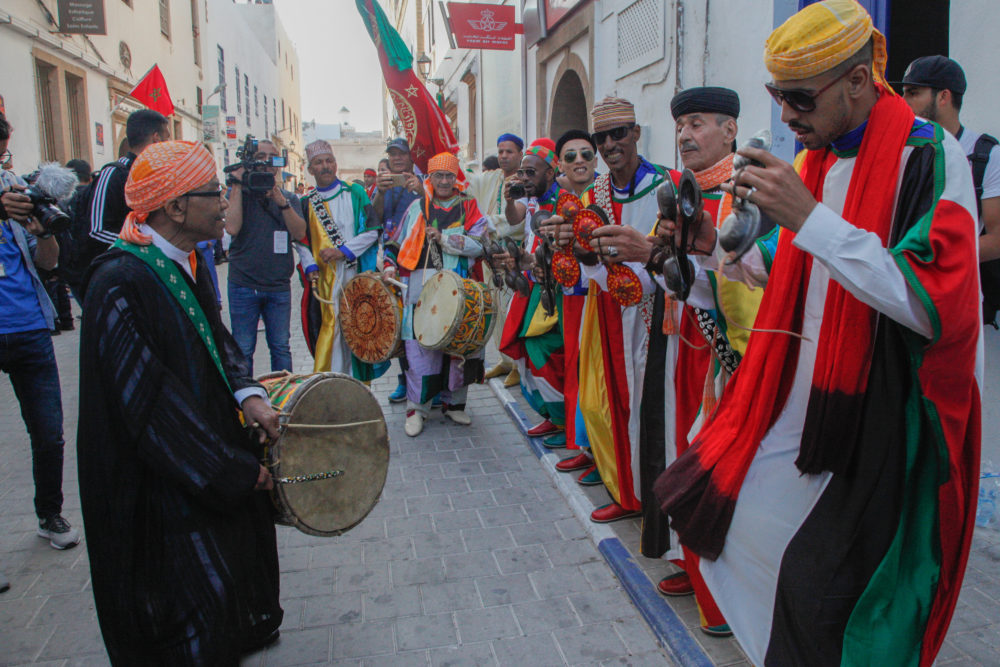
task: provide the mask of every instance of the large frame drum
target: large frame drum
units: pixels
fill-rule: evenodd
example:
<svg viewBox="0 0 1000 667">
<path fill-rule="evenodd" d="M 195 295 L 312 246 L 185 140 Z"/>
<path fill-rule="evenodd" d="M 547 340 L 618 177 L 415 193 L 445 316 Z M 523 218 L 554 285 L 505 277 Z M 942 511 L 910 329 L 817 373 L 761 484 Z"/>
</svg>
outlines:
<svg viewBox="0 0 1000 667">
<path fill-rule="evenodd" d="M 470 279 L 463 278 L 451 271 L 438 271 L 425 283 L 413 311 L 413 336 L 422 347 L 432 350 L 438 350 L 450 355 L 466 358 L 473 356 L 484 348 L 495 325 L 497 312 L 494 303 L 493 292 L 485 285 Z"/>
<path fill-rule="evenodd" d="M 403 312 L 401 296 L 374 273 L 366 272 L 356 276 L 346 283 L 340 294 L 340 326 L 345 342 L 356 357 L 365 363 L 378 364 L 402 354 L 403 346 L 401 335 Z"/>
<path fill-rule="evenodd" d="M 259 378 L 276 410 L 281 413 L 281 435 L 267 450 L 267 466 L 276 482 L 272 497 L 279 514 L 278 522 L 314 536 L 336 536 L 359 524 L 377 503 L 386 479 L 389 457 L 387 426 L 380 406 L 368 388 L 362 383 L 346 375 L 329 372 L 310 375 L 296 375 L 279 371 Z"/>
</svg>

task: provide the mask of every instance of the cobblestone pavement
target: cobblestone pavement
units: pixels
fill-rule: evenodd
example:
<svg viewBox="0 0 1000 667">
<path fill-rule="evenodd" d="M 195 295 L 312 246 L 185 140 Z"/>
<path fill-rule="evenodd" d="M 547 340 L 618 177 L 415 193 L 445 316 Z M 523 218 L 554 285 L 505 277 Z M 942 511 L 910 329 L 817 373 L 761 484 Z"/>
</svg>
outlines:
<svg viewBox="0 0 1000 667">
<path fill-rule="evenodd" d="M 475 385 L 469 394 L 470 427 L 456 426 L 436 412 L 418 438 L 403 435 L 404 407 L 389 405 L 385 397 L 395 386 L 395 362 L 391 372 L 372 387 L 385 409 L 391 444 L 390 472 L 379 504 L 357 528 L 337 538 L 313 538 L 290 528 L 278 527 L 284 619 L 279 643 L 244 660 L 243 665 L 533 665 L 668 664 L 664 652 L 576 518 L 488 387 Z M 12 590 L 0 595 L 0 664 L 107 665 L 94 610 L 85 544 L 60 553 L 35 535 L 29 444 L 9 381 L 0 382 L 0 570 L 11 580 Z M 78 398 L 77 331 L 54 338 L 62 381 L 66 431 L 65 516 L 81 528 L 74 441 Z M 299 370 L 312 368 L 295 314 L 292 327 L 294 364 Z M 262 334 L 255 357 L 255 369 L 270 367 Z"/>
<path fill-rule="evenodd" d="M 380 503 L 360 526 L 338 538 L 316 538 L 279 526 L 282 600 L 286 615 L 279 644 L 244 659 L 243 665 L 337 664 L 342 665 L 664 665 L 670 662 L 568 505 L 488 387 L 472 387 L 468 401 L 473 426 L 457 427 L 438 414 L 429 420 L 422 436 L 411 439 L 402 434 L 404 410 L 385 401 L 396 381 L 393 373 L 375 382 L 373 389 L 385 407 L 392 452 L 388 479 Z M 60 553 L 35 535 L 29 445 L 9 381 L 0 381 L 0 570 L 11 580 L 12 590 L 0 595 L 0 664 L 107 665 L 94 610 L 85 545 Z M 1000 665 L 1000 532 L 977 528 L 959 606 L 938 665 Z M 60 366 L 66 427 L 65 516 L 81 528 L 74 443 L 78 392 L 77 331 L 53 338 Z M 690 597 L 670 602 L 710 658 L 718 665 L 748 665 L 735 641 L 707 639 L 697 632 L 697 611 Z M 1000 425 L 1000 401 L 984 404 L 984 458 L 1000 463 L 1000 447 L 992 436 Z M 312 367 L 295 315 L 293 319 L 293 354 L 298 370 Z M 631 550 L 637 543 L 637 522 L 613 523 L 614 531 Z M 635 558 L 653 582 L 671 569 L 665 562 Z M 988 328 L 987 359 L 1000 361 L 1000 334 Z M 600 488 L 578 489 L 596 505 L 607 502 Z M 262 335 L 255 358 L 256 369 L 269 367 Z M 1000 362 L 987 366 L 988 377 L 1000 377 Z"/>
</svg>

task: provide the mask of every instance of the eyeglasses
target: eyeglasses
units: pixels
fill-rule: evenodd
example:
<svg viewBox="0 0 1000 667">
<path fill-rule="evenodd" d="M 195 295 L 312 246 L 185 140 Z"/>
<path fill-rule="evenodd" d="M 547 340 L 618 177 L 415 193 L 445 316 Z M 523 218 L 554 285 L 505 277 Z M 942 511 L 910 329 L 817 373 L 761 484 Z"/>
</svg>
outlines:
<svg viewBox="0 0 1000 667">
<path fill-rule="evenodd" d="M 188 197 L 209 197 L 220 198 L 224 192 L 221 187 L 215 190 L 204 192 L 189 192 L 184 194 L 183 196 Z"/>
<path fill-rule="evenodd" d="M 526 168 L 522 169 L 517 169 L 516 174 L 519 178 L 524 177 L 533 178 L 538 174 L 537 170 L 533 168 Z"/>
<path fill-rule="evenodd" d="M 627 136 L 631 129 L 635 127 L 636 123 L 630 123 L 626 125 L 617 127 L 610 130 L 596 132 L 592 133 L 591 137 L 595 144 L 599 146 L 603 144 L 606 138 L 610 136 L 612 140 L 617 141 L 624 139 Z"/>
<path fill-rule="evenodd" d="M 431 173 L 431 176 L 433 179 L 442 181 L 455 180 L 457 179 L 457 176 L 450 172 L 439 171 Z"/>
<path fill-rule="evenodd" d="M 11 160 L 13 156 L 12 152 L 6 149 L 0 156 L 0 164 L 3 164 Z"/>
<path fill-rule="evenodd" d="M 814 111 L 817 105 L 816 100 L 820 95 L 852 71 L 852 69 L 849 69 L 824 86 L 814 93 L 802 90 L 786 90 L 780 89 L 769 83 L 763 84 L 776 103 L 780 106 L 784 103 L 786 103 L 795 110 L 799 112 L 806 113 Z"/>
<path fill-rule="evenodd" d="M 564 155 L 561 161 L 567 163 L 572 163 L 576 161 L 578 155 L 582 157 L 583 161 L 588 162 L 594 158 L 595 154 L 592 150 L 584 149 L 578 153 L 576 150 L 567 150 Z"/>
</svg>

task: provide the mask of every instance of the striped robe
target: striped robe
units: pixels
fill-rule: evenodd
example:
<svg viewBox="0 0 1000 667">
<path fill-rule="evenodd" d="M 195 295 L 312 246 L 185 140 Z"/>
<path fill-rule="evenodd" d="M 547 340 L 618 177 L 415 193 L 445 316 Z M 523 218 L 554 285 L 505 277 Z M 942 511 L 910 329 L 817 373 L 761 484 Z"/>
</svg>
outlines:
<svg viewBox="0 0 1000 667">
<path fill-rule="evenodd" d="M 815 257 L 810 273 L 794 379 L 785 407 L 760 443 L 739 492 L 724 547 L 716 560 L 700 559 L 700 571 L 751 662 L 757 665 L 930 665 L 943 641 L 958 595 L 972 533 L 979 454 L 983 353 L 976 267 L 976 209 L 968 164 L 958 142 L 936 125 L 917 119 L 901 155 L 894 222 L 888 250 L 874 234 L 861 231 L 840 217 L 858 152 L 838 152 L 823 180 L 822 200 L 792 242 Z M 828 286 L 831 278 L 879 313 L 859 441 L 844 473 L 803 474 L 797 467 Z M 767 281 L 768 264 L 755 247 L 737 265 L 720 267 L 727 276 L 760 286 Z"/>
</svg>

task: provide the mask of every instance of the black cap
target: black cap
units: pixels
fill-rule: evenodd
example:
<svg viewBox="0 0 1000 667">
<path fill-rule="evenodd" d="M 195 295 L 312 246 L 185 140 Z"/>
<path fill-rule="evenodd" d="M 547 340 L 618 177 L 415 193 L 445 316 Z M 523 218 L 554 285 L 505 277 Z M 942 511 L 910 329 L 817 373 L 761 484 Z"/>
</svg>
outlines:
<svg viewBox="0 0 1000 667">
<path fill-rule="evenodd" d="M 738 118 L 740 110 L 740 101 L 737 93 L 730 89 L 719 87 L 698 87 L 686 89 L 675 95 L 670 104 L 672 115 L 675 121 L 681 116 L 693 113 L 718 113 Z"/>
<path fill-rule="evenodd" d="M 392 140 L 387 144 L 386 153 L 391 149 L 398 149 L 409 154 L 410 150 L 410 146 L 404 138 L 400 137 Z"/>
<path fill-rule="evenodd" d="M 965 94 L 967 87 L 967 83 L 963 68 L 955 61 L 942 55 L 933 55 L 919 58 L 911 62 L 904 73 L 903 80 L 896 85 L 906 85 L 946 89 L 960 95 Z"/>
</svg>

